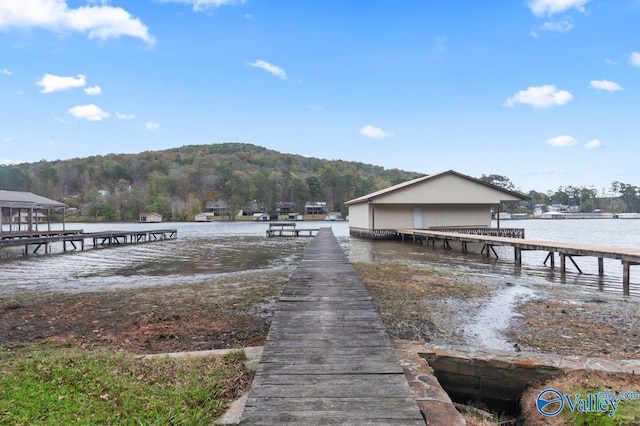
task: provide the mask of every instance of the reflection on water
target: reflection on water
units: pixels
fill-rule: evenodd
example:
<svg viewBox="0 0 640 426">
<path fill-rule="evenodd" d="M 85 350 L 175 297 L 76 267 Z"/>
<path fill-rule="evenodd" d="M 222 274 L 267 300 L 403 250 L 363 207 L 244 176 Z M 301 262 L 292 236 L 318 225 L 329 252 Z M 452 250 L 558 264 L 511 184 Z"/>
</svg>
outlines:
<svg viewBox="0 0 640 426">
<path fill-rule="evenodd" d="M 240 274 L 252 271 L 275 269 L 293 270 L 311 238 L 265 238 L 268 224 L 250 222 L 212 223 L 132 224 L 73 224 L 66 227 L 92 232 L 108 230 L 137 230 L 159 228 L 177 228 L 179 237 L 175 240 L 62 253 L 60 248 L 55 249 L 58 254 L 23 257 L 5 257 L 0 260 L 0 295 L 19 290 L 46 291 L 69 291 L 110 290 L 115 288 L 175 284 L 205 280 L 223 274 Z M 455 274 L 468 274 L 501 282 L 510 281 L 523 286 L 569 284 L 591 291 L 595 289 L 621 294 L 622 267 L 619 261 L 605 259 L 605 278 L 597 275 L 597 258 L 575 258 L 584 274 L 573 273 L 569 262 L 568 274 L 562 275 L 559 270 L 543 266 L 545 252 L 524 252 L 523 265 L 520 269 L 513 265 L 513 250 L 505 247 L 495 247 L 500 259 L 488 259 L 479 255 L 480 247 L 469 246 L 471 253 L 461 253 L 460 247 L 452 243 L 453 250 L 445 251 L 441 249 L 392 241 L 373 241 L 349 238 L 347 222 L 301 222 L 297 227 L 308 228 L 331 226 L 340 243 L 352 262 L 379 262 L 399 260 L 427 264 L 432 268 Z M 501 223 L 503 227 L 525 227 L 527 238 L 640 248 L 640 220 L 522 220 Z M 631 291 L 633 295 L 640 295 L 640 266 L 631 267 Z"/>
</svg>

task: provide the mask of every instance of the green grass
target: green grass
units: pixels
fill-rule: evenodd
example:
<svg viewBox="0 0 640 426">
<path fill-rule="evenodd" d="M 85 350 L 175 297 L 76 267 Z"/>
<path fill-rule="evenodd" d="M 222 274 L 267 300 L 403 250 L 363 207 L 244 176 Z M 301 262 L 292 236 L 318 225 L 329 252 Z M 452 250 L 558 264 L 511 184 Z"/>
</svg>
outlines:
<svg viewBox="0 0 640 426">
<path fill-rule="evenodd" d="M 243 370 L 243 352 L 232 353 L 224 358 L 139 359 L 130 354 L 117 353 L 103 349 L 97 350 L 84 350 L 75 348 L 32 347 L 15 350 L 0 349 L 0 424 L 13 425 L 190 425 L 209 424 L 223 413 L 229 401 L 237 397 L 249 385 L 251 376 Z"/>
<path fill-rule="evenodd" d="M 637 426 L 640 422 L 640 400 L 623 400 L 618 407 L 614 416 L 609 416 L 609 413 L 599 412 L 590 412 L 586 413 L 572 412 L 566 406 L 562 414 L 573 426 L 590 426 L 594 425 L 601 426 Z M 603 388 L 590 387 L 588 388 L 578 388 L 571 391 L 571 395 L 579 394 L 584 396 L 588 394 L 596 394 L 600 392 L 611 390 Z"/>
</svg>

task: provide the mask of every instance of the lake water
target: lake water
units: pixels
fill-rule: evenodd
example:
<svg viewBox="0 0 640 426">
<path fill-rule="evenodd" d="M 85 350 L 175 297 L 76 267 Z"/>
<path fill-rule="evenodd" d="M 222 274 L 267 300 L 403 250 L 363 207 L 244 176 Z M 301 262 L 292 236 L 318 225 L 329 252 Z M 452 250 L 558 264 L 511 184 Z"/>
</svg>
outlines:
<svg viewBox="0 0 640 426">
<path fill-rule="evenodd" d="M 118 224 L 68 224 L 66 229 L 82 229 L 86 232 L 172 228 L 178 229 L 178 238 L 174 240 L 63 253 L 59 243 L 53 245 L 54 254 L 27 256 L 8 256 L 6 248 L 0 261 L 0 296 L 19 291 L 55 292 L 60 291 L 107 291 L 122 288 L 189 283 L 201 281 L 223 274 L 239 274 L 264 270 L 294 270 L 310 238 L 265 238 L 268 223 L 240 222 L 213 222 L 208 223 Z M 453 273 L 463 273 L 485 279 L 543 285 L 571 284 L 581 289 L 622 294 L 622 267 L 619 261 L 605 259 L 605 277 L 597 277 L 597 258 L 574 258 L 584 273 L 579 275 L 568 261 L 568 273 L 563 276 L 559 270 L 559 258 L 555 270 L 542 266 L 546 252 L 524 252 L 522 269 L 513 266 L 513 249 L 496 247 L 500 259 L 487 259 L 475 252 L 462 254 L 456 244 L 452 244 L 453 250 L 449 251 L 407 243 L 363 240 L 349 237 L 347 222 L 298 222 L 298 228 L 315 228 L 330 225 L 352 262 L 403 261 L 423 263 Z M 640 220 L 601 219 L 595 220 L 576 220 L 531 220 L 501 221 L 501 227 L 526 228 L 526 238 L 640 249 Z M 640 296 L 640 266 L 631 266 L 632 297 Z"/>
</svg>

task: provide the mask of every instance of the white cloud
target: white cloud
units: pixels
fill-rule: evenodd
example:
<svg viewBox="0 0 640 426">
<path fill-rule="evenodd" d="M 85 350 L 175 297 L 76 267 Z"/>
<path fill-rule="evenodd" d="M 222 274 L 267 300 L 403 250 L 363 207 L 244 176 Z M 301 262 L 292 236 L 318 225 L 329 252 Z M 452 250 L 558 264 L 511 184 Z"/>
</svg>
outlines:
<svg viewBox="0 0 640 426">
<path fill-rule="evenodd" d="M 8 165 L 17 164 L 21 163 L 21 161 L 19 161 L 8 159 L 0 159 L 0 164 L 4 165 Z"/>
<path fill-rule="evenodd" d="M 226 5 L 242 4 L 245 3 L 245 0 L 160 0 L 163 2 L 168 2 L 190 4 L 192 5 L 194 11 L 202 11 L 213 8 L 217 8 Z"/>
<path fill-rule="evenodd" d="M 630 64 L 637 67 L 640 67 L 640 52 L 634 52 L 630 54 L 629 62 Z"/>
<path fill-rule="evenodd" d="M 156 122 L 147 122 L 146 121 L 145 126 L 148 130 L 154 131 L 159 129 L 160 128 L 160 124 Z"/>
<path fill-rule="evenodd" d="M 530 0 L 527 5 L 536 16 L 551 16 L 555 14 L 565 12 L 571 9 L 575 9 L 582 13 L 586 12 L 584 6 L 591 0 Z"/>
<path fill-rule="evenodd" d="M 24 28 L 42 28 L 58 32 L 67 31 L 75 31 L 87 33 L 89 38 L 95 38 L 103 40 L 123 36 L 129 36 L 141 39 L 147 43 L 153 43 L 153 38 L 149 33 L 148 28 L 138 19 L 133 17 L 125 10 L 119 7 L 108 6 L 104 2 L 99 6 L 84 6 L 76 8 L 69 8 L 65 0 L 0 0 L 0 29 L 13 27 Z"/>
<path fill-rule="evenodd" d="M 94 86 L 92 87 L 88 87 L 84 89 L 85 93 L 88 95 L 98 95 L 102 93 L 102 90 L 100 86 Z"/>
<path fill-rule="evenodd" d="M 117 112 L 115 113 L 116 117 L 121 120 L 132 120 L 134 117 L 134 115 L 130 114 L 124 114 Z"/>
<path fill-rule="evenodd" d="M 88 121 L 101 121 L 106 118 L 110 117 L 110 114 L 104 111 L 99 107 L 93 104 L 88 104 L 90 105 L 77 106 L 69 109 L 68 112 L 72 115 L 78 118 L 84 119 Z"/>
<path fill-rule="evenodd" d="M 595 139 L 590 141 L 585 144 L 585 148 L 590 149 L 596 149 L 601 147 L 601 141 L 597 139 Z"/>
<path fill-rule="evenodd" d="M 536 37 L 538 36 L 537 31 L 548 32 L 552 32 L 565 33 L 569 31 L 574 28 L 574 21 L 569 17 L 560 21 L 552 22 L 554 21 L 549 21 L 542 24 L 534 30 L 532 32 L 532 36 Z"/>
<path fill-rule="evenodd" d="M 58 122 L 66 125 L 70 124 L 70 122 L 54 114 L 53 119 Z"/>
<path fill-rule="evenodd" d="M 381 139 L 393 136 L 393 132 L 387 132 L 380 128 L 375 127 L 371 125 L 364 125 L 359 131 L 360 134 L 370 138 Z"/>
<path fill-rule="evenodd" d="M 5 143 L 10 143 L 12 140 L 12 138 L 10 137 L 6 137 L 3 139 Z"/>
<path fill-rule="evenodd" d="M 547 140 L 547 143 L 553 147 L 567 147 L 574 146 L 578 143 L 576 139 L 570 136 L 564 135 L 560 136 L 558 136 Z"/>
<path fill-rule="evenodd" d="M 81 87 L 85 86 L 86 82 L 86 76 L 79 74 L 76 78 L 72 77 L 68 77 L 58 76 L 50 74 L 45 74 L 36 84 L 44 88 L 40 91 L 43 93 L 49 93 L 57 91 L 61 91 L 71 89 L 69 88 Z"/>
<path fill-rule="evenodd" d="M 12 73 L 9 69 L 5 68 L 1 69 L 3 70 L 0 70 L 0 74 L 6 75 L 7 76 L 11 76 L 12 74 Z"/>
<path fill-rule="evenodd" d="M 590 87 L 597 90 L 602 90 L 610 92 L 620 91 L 624 89 L 617 83 L 611 81 L 603 80 L 592 80 L 590 83 Z"/>
<path fill-rule="evenodd" d="M 535 108 L 545 108 L 555 106 L 561 106 L 566 104 L 573 99 L 573 95 L 567 91 L 559 90 L 554 85 L 541 85 L 543 86 L 530 87 L 525 90 L 521 90 L 505 101 L 504 106 L 511 107 L 515 106 L 515 104 L 525 104 L 533 106 Z"/>
<path fill-rule="evenodd" d="M 279 67 L 262 60 L 258 60 L 247 65 L 254 67 L 260 68 L 284 80 L 288 78 L 285 71 Z"/>
</svg>

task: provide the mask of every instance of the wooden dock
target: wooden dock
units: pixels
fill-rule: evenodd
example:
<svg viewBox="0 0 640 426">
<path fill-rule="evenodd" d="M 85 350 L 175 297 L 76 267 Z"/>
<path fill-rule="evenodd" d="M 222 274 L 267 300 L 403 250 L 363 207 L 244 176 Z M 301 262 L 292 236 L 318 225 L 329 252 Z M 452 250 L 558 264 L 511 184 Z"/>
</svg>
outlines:
<svg viewBox="0 0 640 426">
<path fill-rule="evenodd" d="M 266 232 L 266 237 L 314 237 L 318 233 L 319 229 L 303 228 L 297 228 L 295 223 L 286 222 L 284 223 L 270 223 L 269 228 Z"/>
<path fill-rule="evenodd" d="M 611 247 L 526 239 L 527 238 L 514 238 L 467 234 L 444 231 L 437 231 L 425 229 L 398 229 L 398 233 L 404 242 L 408 237 L 414 242 L 423 242 L 435 244 L 435 240 L 441 240 L 445 249 L 451 249 L 450 242 L 455 241 L 460 242 L 462 252 L 468 252 L 468 243 L 478 243 L 484 245 L 480 253 L 489 258 L 493 254 L 497 258 L 497 254 L 494 247 L 499 246 L 509 246 L 514 248 L 515 265 L 522 266 L 522 251 L 544 251 L 549 252 L 544 262 L 545 266 L 549 261 L 551 268 L 555 267 L 555 253 L 559 254 L 561 265 L 561 273 L 566 273 L 567 258 L 581 274 L 582 272 L 572 257 L 587 256 L 598 258 L 598 269 L 600 277 L 604 275 L 604 258 L 621 260 L 623 268 L 623 294 L 630 295 L 630 265 L 640 265 L 640 250 Z"/>
<path fill-rule="evenodd" d="M 306 250 L 301 261 L 280 297 L 266 343 L 240 424 L 262 425 L 305 424 L 341 425 L 350 424 L 425 425 L 372 298 L 358 277 L 330 229 L 322 228 Z"/>
<path fill-rule="evenodd" d="M 85 233 L 82 231 L 59 231 L 7 233 L 3 233 L 2 239 L 0 239 L 0 249 L 7 247 L 11 247 L 24 246 L 24 255 L 37 254 L 40 249 L 44 247 L 45 254 L 50 253 L 50 244 L 58 242 L 62 242 L 63 246 L 63 251 L 66 252 L 68 243 L 75 250 L 84 250 L 85 246 L 85 240 L 91 240 L 94 248 L 110 245 L 131 244 L 136 243 L 157 241 L 177 238 L 177 229 L 159 229 L 155 230 L 133 231 L 108 231 L 93 233 Z"/>
</svg>

